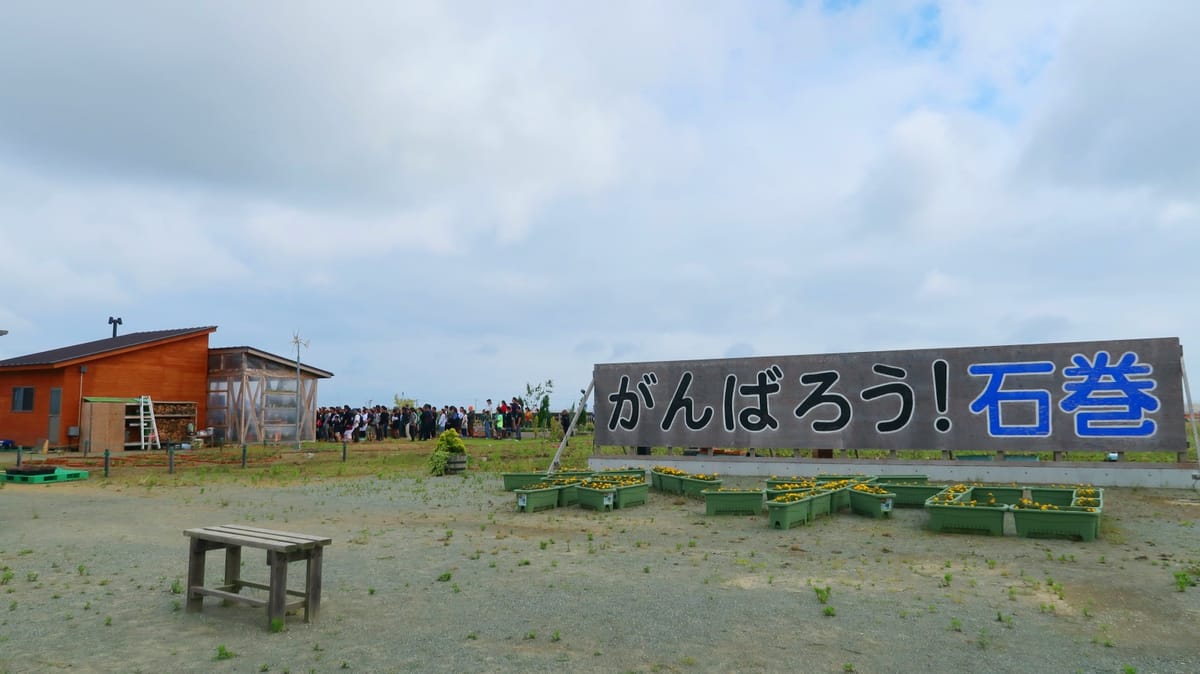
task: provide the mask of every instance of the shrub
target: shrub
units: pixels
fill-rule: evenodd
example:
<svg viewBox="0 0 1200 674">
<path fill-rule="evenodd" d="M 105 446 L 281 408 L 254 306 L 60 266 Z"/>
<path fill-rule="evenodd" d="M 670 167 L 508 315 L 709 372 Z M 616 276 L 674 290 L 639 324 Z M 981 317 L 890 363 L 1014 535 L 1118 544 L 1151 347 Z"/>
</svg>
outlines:
<svg viewBox="0 0 1200 674">
<path fill-rule="evenodd" d="M 465 453 L 466 449 L 465 444 L 456 431 L 452 429 L 447 429 L 438 438 L 435 448 L 435 452 L 439 450 L 444 451 L 448 453 L 459 454 Z"/>
</svg>

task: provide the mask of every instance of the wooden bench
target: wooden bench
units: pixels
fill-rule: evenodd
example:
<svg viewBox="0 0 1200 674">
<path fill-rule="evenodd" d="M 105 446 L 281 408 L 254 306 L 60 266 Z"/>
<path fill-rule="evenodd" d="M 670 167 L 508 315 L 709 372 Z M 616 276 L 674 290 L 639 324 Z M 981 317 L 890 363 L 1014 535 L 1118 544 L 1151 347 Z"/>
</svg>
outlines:
<svg viewBox="0 0 1200 674">
<path fill-rule="evenodd" d="M 314 621 L 319 617 L 323 548 L 332 542 L 332 538 L 229 524 L 218 526 L 187 529 L 182 533 L 190 539 L 186 611 L 201 612 L 204 595 L 213 596 L 257 606 L 267 606 L 267 629 L 277 630 L 281 628 L 287 611 L 304 606 L 304 622 Z M 269 584 L 247 581 L 240 578 L 242 547 L 266 549 L 269 572 Z M 214 588 L 204 587 L 206 554 L 209 550 L 225 549 L 224 584 Z M 287 590 L 287 568 L 291 561 L 306 561 L 305 590 Z M 268 590 L 267 600 L 238 594 L 245 587 Z M 290 595 L 302 598 L 289 604 L 286 599 Z"/>
</svg>

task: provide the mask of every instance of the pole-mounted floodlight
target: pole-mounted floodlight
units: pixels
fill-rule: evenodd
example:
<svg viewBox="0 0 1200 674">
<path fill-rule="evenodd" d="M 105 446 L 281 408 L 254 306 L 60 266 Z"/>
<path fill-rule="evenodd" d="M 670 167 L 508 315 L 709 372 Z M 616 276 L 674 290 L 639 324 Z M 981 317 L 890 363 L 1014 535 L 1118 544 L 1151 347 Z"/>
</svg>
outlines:
<svg viewBox="0 0 1200 674">
<path fill-rule="evenodd" d="M 300 366 L 300 350 L 301 346 L 308 348 L 309 340 L 301 340 L 298 331 L 293 336 L 292 343 L 296 348 L 296 449 L 300 450 L 302 447 L 301 443 L 302 439 L 301 428 L 302 430 L 302 392 Z"/>
<path fill-rule="evenodd" d="M 0 336 L 3 336 L 8 334 L 8 330 L 6 330 L 0 329 Z"/>
<path fill-rule="evenodd" d="M 108 323 L 112 326 L 112 336 L 114 339 L 117 335 L 117 326 L 122 325 L 122 318 L 118 317 L 111 317 L 111 315 L 108 319 Z"/>
</svg>

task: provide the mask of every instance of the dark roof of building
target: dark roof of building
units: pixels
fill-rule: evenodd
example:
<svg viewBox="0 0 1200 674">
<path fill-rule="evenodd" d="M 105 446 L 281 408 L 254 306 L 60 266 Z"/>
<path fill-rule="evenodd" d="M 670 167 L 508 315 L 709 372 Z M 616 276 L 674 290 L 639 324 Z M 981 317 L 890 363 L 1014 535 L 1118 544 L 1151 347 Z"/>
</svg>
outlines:
<svg viewBox="0 0 1200 674">
<path fill-rule="evenodd" d="M 229 347 L 214 347 L 209 349 L 210 353 L 217 352 L 248 352 L 290 367 L 295 367 L 297 360 L 284 357 L 274 354 L 249 346 L 231 346 Z M 301 362 L 300 365 L 301 370 L 319 378 L 330 378 L 334 376 L 333 373 Z"/>
<path fill-rule="evenodd" d="M 216 326 L 208 326 L 169 330 L 137 332 L 32 354 L 21 356 L 0 361 L 0 367 L 54 366 L 61 363 L 99 356 L 110 352 L 147 345 L 179 337 L 200 333 L 210 333 L 216 330 Z"/>
</svg>

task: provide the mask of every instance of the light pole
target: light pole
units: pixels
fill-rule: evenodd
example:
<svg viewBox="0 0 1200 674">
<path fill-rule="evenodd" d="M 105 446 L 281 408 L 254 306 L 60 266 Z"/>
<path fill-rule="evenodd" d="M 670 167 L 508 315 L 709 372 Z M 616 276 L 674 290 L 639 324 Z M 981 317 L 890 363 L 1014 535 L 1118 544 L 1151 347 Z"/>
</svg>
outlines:
<svg viewBox="0 0 1200 674">
<path fill-rule="evenodd" d="M 118 317 L 114 317 L 110 316 L 108 319 L 108 323 L 112 326 L 112 337 L 115 338 L 117 337 L 117 327 L 123 323 L 122 318 Z"/>
<path fill-rule="evenodd" d="M 298 451 L 302 449 L 302 387 L 300 367 L 300 350 L 301 346 L 307 348 L 309 344 L 309 340 L 301 340 L 297 330 L 293 337 L 292 343 L 296 348 L 296 448 Z"/>
<path fill-rule="evenodd" d="M 4 336 L 8 334 L 8 330 L 6 330 L 0 329 L 0 336 Z"/>
</svg>

